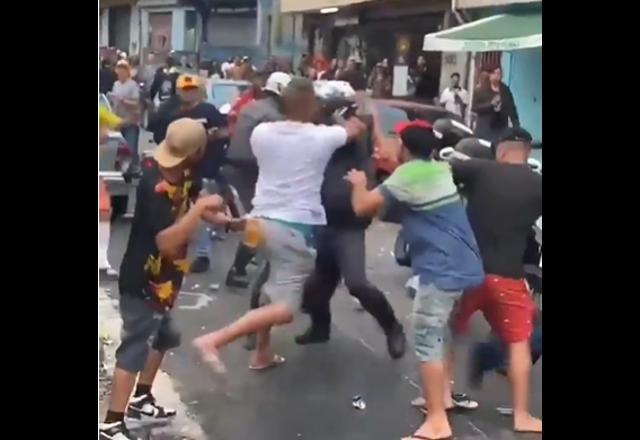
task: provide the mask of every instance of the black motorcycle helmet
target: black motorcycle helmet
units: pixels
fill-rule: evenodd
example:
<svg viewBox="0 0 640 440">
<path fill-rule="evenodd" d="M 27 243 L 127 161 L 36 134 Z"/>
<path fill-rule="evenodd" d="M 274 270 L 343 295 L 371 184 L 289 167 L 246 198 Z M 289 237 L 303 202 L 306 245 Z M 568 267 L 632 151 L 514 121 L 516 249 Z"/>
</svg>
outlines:
<svg viewBox="0 0 640 440">
<path fill-rule="evenodd" d="M 487 141 L 473 137 L 468 137 L 458 142 L 455 146 L 455 150 L 466 155 L 471 158 L 480 159 L 486 159 L 493 160 L 495 157 L 491 144 Z"/>
<path fill-rule="evenodd" d="M 452 147 L 456 145 L 463 139 L 473 136 L 473 131 L 461 123 L 449 118 L 439 118 L 433 124 L 434 133 L 438 136 L 440 140 L 438 150 L 447 147 Z"/>
</svg>

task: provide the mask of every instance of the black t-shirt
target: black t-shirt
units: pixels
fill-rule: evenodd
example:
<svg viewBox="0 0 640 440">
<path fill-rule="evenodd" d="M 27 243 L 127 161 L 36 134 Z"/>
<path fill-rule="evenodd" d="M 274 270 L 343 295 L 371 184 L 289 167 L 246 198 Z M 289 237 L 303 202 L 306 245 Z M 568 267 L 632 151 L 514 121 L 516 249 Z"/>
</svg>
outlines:
<svg viewBox="0 0 640 440">
<path fill-rule="evenodd" d="M 173 185 L 164 180 L 155 162 L 152 166 L 144 169 L 137 191 L 136 207 L 129 239 L 120 270 L 119 289 L 121 294 L 135 296 L 149 300 L 159 310 L 168 310 L 172 308 L 189 265 L 187 261 L 187 243 L 177 257 L 173 259 L 160 255 L 156 242 L 156 235 L 172 225 L 185 214 L 196 199 L 200 189 L 199 181 L 193 178 L 190 172 L 185 172 L 185 177 L 181 185 Z"/>
<path fill-rule="evenodd" d="M 535 222 L 542 214 L 542 176 L 534 172 L 526 165 L 506 164 L 488 160 L 473 159 L 464 161 L 451 161 L 455 181 L 464 185 L 464 191 L 468 200 L 467 213 L 479 247 L 486 273 L 514 279 L 524 278 L 523 261 L 528 237 Z"/>
<path fill-rule="evenodd" d="M 162 142 L 165 138 L 168 125 L 175 120 L 186 117 L 201 122 L 205 127 L 208 130 L 214 127 L 222 128 L 227 126 L 227 120 L 225 116 L 220 113 L 214 105 L 204 102 L 200 103 L 192 109 L 185 111 L 180 110 L 172 101 L 167 103 L 166 116 L 159 115 L 157 124 L 154 128 L 154 141 L 158 143 Z M 204 156 L 198 165 L 197 172 L 201 177 L 210 178 L 218 178 L 219 170 L 224 161 L 224 149 L 226 142 L 225 140 L 217 140 L 207 144 Z M 164 113 L 165 110 L 161 108 Z"/>
</svg>

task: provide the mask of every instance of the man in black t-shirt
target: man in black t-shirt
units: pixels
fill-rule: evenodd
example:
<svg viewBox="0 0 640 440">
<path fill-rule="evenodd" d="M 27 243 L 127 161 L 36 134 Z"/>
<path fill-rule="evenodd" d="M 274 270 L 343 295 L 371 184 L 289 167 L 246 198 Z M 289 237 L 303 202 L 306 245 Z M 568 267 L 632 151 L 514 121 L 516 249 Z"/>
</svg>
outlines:
<svg viewBox="0 0 640 440">
<path fill-rule="evenodd" d="M 195 171 L 198 178 L 204 178 L 216 181 L 222 188 L 226 186 L 220 175 L 219 170 L 223 163 L 226 139 L 228 138 L 227 121 L 215 106 L 203 100 L 203 85 L 197 76 L 189 75 L 181 75 L 176 82 L 177 96 L 161 106 L 156 115 L 154 121 L 154 140 L 158 143 L 163 142 L 166 131 L 166 127 L 175 120 L 181 118 L 190 118 L 202 123 L 207 131 L 207 144 L 203 157 Z M 203 226 L 197 236 L 196 258 L 193 262 L 190 272 L 199 273 L 208 271 L 210 263 L 209 256 L 211 249 L 211 241 L 207 228 Z"/>
<path fill-rule="evenodd" d="M 531 170 L 527 163 L 531 148 L 531 135 L 521 128 L 511 128 L 497 143 L 495 160 L 455 160 L 451 162 L 454 179 L 464 187 L 468 202 L 467 213 L 478 244 L 486 275 L 484 284 L 478 288 L 465 293 L 460 302 L 454 326 L 457 333 L 464 331 L 472 314 L 480 309 L 495 333 L 508 348 L 509 355 L 508 366 L 513 391 L 514 429 L 518 432 L 542 432 L 542 421 L 530 415 L 528 411 L 529 385 L 531 365 L 530 340 L 533 329 L 535 306 L 526 283 L 523 262 L 528 237 L 535 222 L 542 214 L 542 176 Z"/>
<path fill-rule="evenodd" d="M 153 166 L 145 168 L 137 190 L 137 201 L 130 236 L 120 270 L 119 288 L 120 294 L 120 311 L 123 322 L 121 343 L 116 352 L 116 366 L 112 384 L 110 404 L 104 423 L 100 425 L 100 438 L 127 440 L 137 438 L 129 433 L 124 421 L 126 410 L 128 418 L 141 421 L 161 421 L 171 419 L 176 413 L 155 403 L 151 388 L 165 352 L 180 344 L 180 335 L 173 325 L 170 313 L 189 265 L 186 260 L 189 240 L 197 232 L 201 219 L 213 223 L 228 223 L 228 218 L 222 210 L 225 204 L 219 195 L 199 197 L 199 181 L 193 178 L 193 169 L 203 156 L 207 135 L 203 125 L 185 117 L 172 123 L 168 128 L 166 139 L 155 149 Z M 137 378 L 137 386 L 133 399 L 129 400 Z"/>
</svg>

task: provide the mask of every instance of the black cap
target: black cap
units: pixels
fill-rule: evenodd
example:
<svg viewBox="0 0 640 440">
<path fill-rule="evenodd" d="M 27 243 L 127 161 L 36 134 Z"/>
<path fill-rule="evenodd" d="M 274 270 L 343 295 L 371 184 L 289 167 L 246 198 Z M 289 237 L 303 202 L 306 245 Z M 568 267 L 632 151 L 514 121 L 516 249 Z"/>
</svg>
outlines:
<svg viewBox="0 0 640 440">
<path fill-rule="evenodd" d="M 496 141 L 491 144 L 491 151 L 495 158 L 497 147 L 501 142 L 522 142 L 526 143 L 531 144 L 532 140 L 531 134 L 526 130 L 520 127 L 509 127 L 503 131 Z"/>
<path fill-rule="evenodd" d="M 533 139 L 531 135 L 528 131 L 523 128 L 519 127 L 511 127 L 506 129 L 498 139 L 497 144 L 504 142 L 510 141 L 531 143 Z"/>
</svg>

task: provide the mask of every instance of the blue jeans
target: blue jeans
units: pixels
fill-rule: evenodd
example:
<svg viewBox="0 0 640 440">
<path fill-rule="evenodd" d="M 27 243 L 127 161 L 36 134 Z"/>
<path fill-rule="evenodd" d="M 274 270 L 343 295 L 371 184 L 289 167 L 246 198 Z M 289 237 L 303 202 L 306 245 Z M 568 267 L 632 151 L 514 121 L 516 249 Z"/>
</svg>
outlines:
<svg viewBox="0 0 640 440">
<path fill-rule="evenodd" d="M 196 237 L 196 245 L 195 254 L 196 258 L 199 257 L 203 257 L 210 258 L 210 252 L 213 247 L 213 242 L 211 238 L 211 234 L 210 230 L 215 227 L 204 222 L 201 222 L 200 228 Z"/>
<path fill-rule="evenodd" d="M 490 341 L 479 343 L 474 347 L 474 355 L 477 356 L 480 363 L 480 367 L 483 373 L 495 370 L 506 370 L 507 366 L 507 358 L 506 347 L 501 343 L 499 339 L 494 337 Z M 530 339 L 532 364 L 535 364 L 542 354 L 542 327 L 535 327 Z"/>
<path fill-rule="evenodd" d="M 139 155 L 138 153 L 140 128 L 136 125 L 134 126 L 127 126 L 122 128 L 121 132 L 125 140 L 129 146 L 131 150 L 132 156 L 132 162 L 136 164 L 139 162 Z"/>
</svg>

